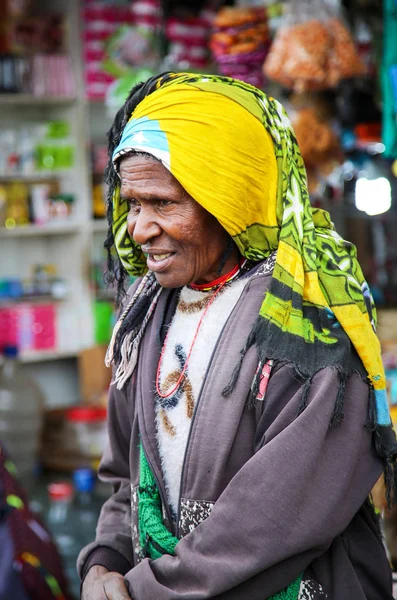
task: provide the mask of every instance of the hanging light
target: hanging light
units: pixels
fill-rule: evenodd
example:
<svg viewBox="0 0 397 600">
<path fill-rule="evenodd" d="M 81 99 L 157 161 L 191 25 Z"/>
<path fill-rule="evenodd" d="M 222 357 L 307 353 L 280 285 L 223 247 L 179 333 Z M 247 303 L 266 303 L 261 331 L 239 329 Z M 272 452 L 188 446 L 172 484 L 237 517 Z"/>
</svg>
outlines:
<svg viewBox="0 0 397 600">
<path fill-rule="evenodd" d="M 355 204 L 358 210 L 363 211 L 372 216 L 382 214 L 386 212 L 390 209 L 392 200 L 390 181 L 384 177 L 380 177 L 373 179 L 369 179 L 365 177 L 359 177 L 356 182 L 355 191 Z"/>
</svg>

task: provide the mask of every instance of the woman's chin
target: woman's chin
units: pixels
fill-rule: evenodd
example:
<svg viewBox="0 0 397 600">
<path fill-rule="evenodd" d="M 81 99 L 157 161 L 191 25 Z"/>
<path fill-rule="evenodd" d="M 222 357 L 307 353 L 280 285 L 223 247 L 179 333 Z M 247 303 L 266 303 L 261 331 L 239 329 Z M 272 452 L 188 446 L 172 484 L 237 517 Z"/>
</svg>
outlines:
<svg viewBox="0 0 397 600">
<path fill-rule="evenodd" d="M 179 271 L 177 273 L 167 272 L 154 272 L 157 282 L 164 288 L 179 288 L 189 284 L 190 280 L 183 272 Z"/>
</svg>

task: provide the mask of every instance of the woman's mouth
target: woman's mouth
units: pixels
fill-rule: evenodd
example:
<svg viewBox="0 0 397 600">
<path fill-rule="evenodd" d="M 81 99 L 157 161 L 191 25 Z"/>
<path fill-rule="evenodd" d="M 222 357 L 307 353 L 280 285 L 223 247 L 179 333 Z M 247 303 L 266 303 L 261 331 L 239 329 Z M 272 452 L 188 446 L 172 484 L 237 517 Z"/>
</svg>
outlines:
<svg viewBox="0 0 397 600">
<path fill-rule="evenodd" d="M 156 272 L 162 271 L 167 268 L 172 260 L 175 253 L 171 252 L 166 253 L 165 252 L 161 253 L 147 253 L 147 265 L 150 270 Z"/>
<path fill-rule="evenodd" d="M 149 254 L 149 256 L 152 260 L 156 261 L 160 261 L 165 259 L 172 255 L 170 254 L 172 253 L 165 253 L 161 254 Z"/>
</svg>

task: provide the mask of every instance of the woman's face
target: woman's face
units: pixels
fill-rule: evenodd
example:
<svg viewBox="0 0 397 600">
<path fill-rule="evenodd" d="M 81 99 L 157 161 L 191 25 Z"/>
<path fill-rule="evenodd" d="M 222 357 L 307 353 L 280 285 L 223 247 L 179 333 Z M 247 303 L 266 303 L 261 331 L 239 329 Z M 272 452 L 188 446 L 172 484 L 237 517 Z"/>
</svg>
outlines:
<svg viewBox="0 0 397 600">
<path fill-rule="evenodd" d="M 140 155 L 133 155 L 123 159 L 120 164 L 121 188 L 121 195 L 129 204 L 130 208 L 127 219 L 128 232 L 135 242 L 140 245 L 147 258 L 148 268 L 155 273 L 156 278 L 162 287 L 169 288 L 181 287 L 191 283 L 207 283 L 218 277 L 219 265 L 227 244 L 227 234 L 215 218 L 197 203 L 184 189 L 174 176 L 158 160 Z M 223 272 L 230 270 L 237 263 L 237 250 L 227 260 Z"/>
</svg>

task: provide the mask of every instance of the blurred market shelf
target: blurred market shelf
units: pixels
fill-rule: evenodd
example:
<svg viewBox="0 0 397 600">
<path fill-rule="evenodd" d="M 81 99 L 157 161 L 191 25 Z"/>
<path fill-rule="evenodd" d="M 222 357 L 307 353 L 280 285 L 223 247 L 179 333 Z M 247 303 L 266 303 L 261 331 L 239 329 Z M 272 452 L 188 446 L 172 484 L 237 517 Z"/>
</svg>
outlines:
<svg viewBox="0 0 397 600">
<path fill-rule="evenodd" d="M 24 226 L 17 226 L 11 229 L 3 227 L 0 228 L 0 238 L 5 238 L 26 237 L 59 235 L 79 233 L 82 227 L 82 223 L 74 221 L 67 221 L 61 222 L 48 223 L 44 225 L 29 224 Z"/>
<path fill-rule="evenodd" d="M 30 363 L 36 363 L 48 361 L 53 361 L 65 359 L 69 359 L 76 358 L 79 354 L 79 349 L 70 349 L 68 350 L 50 350 L 36 351 L 22 352 L 19 357 L 20 362 L 25 364 Z"/>
<path fill-rule="evenodd" d="M 95 299 L 96 301 L 105 302 L 110 302 L 114 303 L 116 299 L 116 290 L 113 288 L 107 288 L 109 289 L 97 290 L 95 293 Z"/>
<path fill-rule="evenodd" d="M 63 106 L 73 104 L 76 99 L 75 97 L 61 96 L 39 96 L 30 94 L 14 93 L 0 94 L 0 105 L 5 106 L 10 106 L 12 107 L 20 105 L 29 106 Z"/>
<path fill-rule="evenodd" d="M 106 232 L 108 228 L 108 224 L 107 219 L 103 218 L 104 219 L 92 219 L 91 222 L 91 227 L 93 232 Z"/>
<path fill-rule="evenodd" d="M 0 298 L 0 307 L 8 306 L 18 304 L 24 303 L 45 304 L 64 301 L 68 297 L 58 297 L 54 295 L 50 294 L 38 294 L 36 295 L 23 295 L 18 297 L 14 297 Z"/>
<path fill-rule="evenodd" d="M 59 179 L 71 174 L 71 170 L 64 170 L 62 171 L 45 171 L 28 174 L 20 173 L 14 173 L 0 174 L 0 182 L 16 181 L 37 182 Z"/>
</svg>

